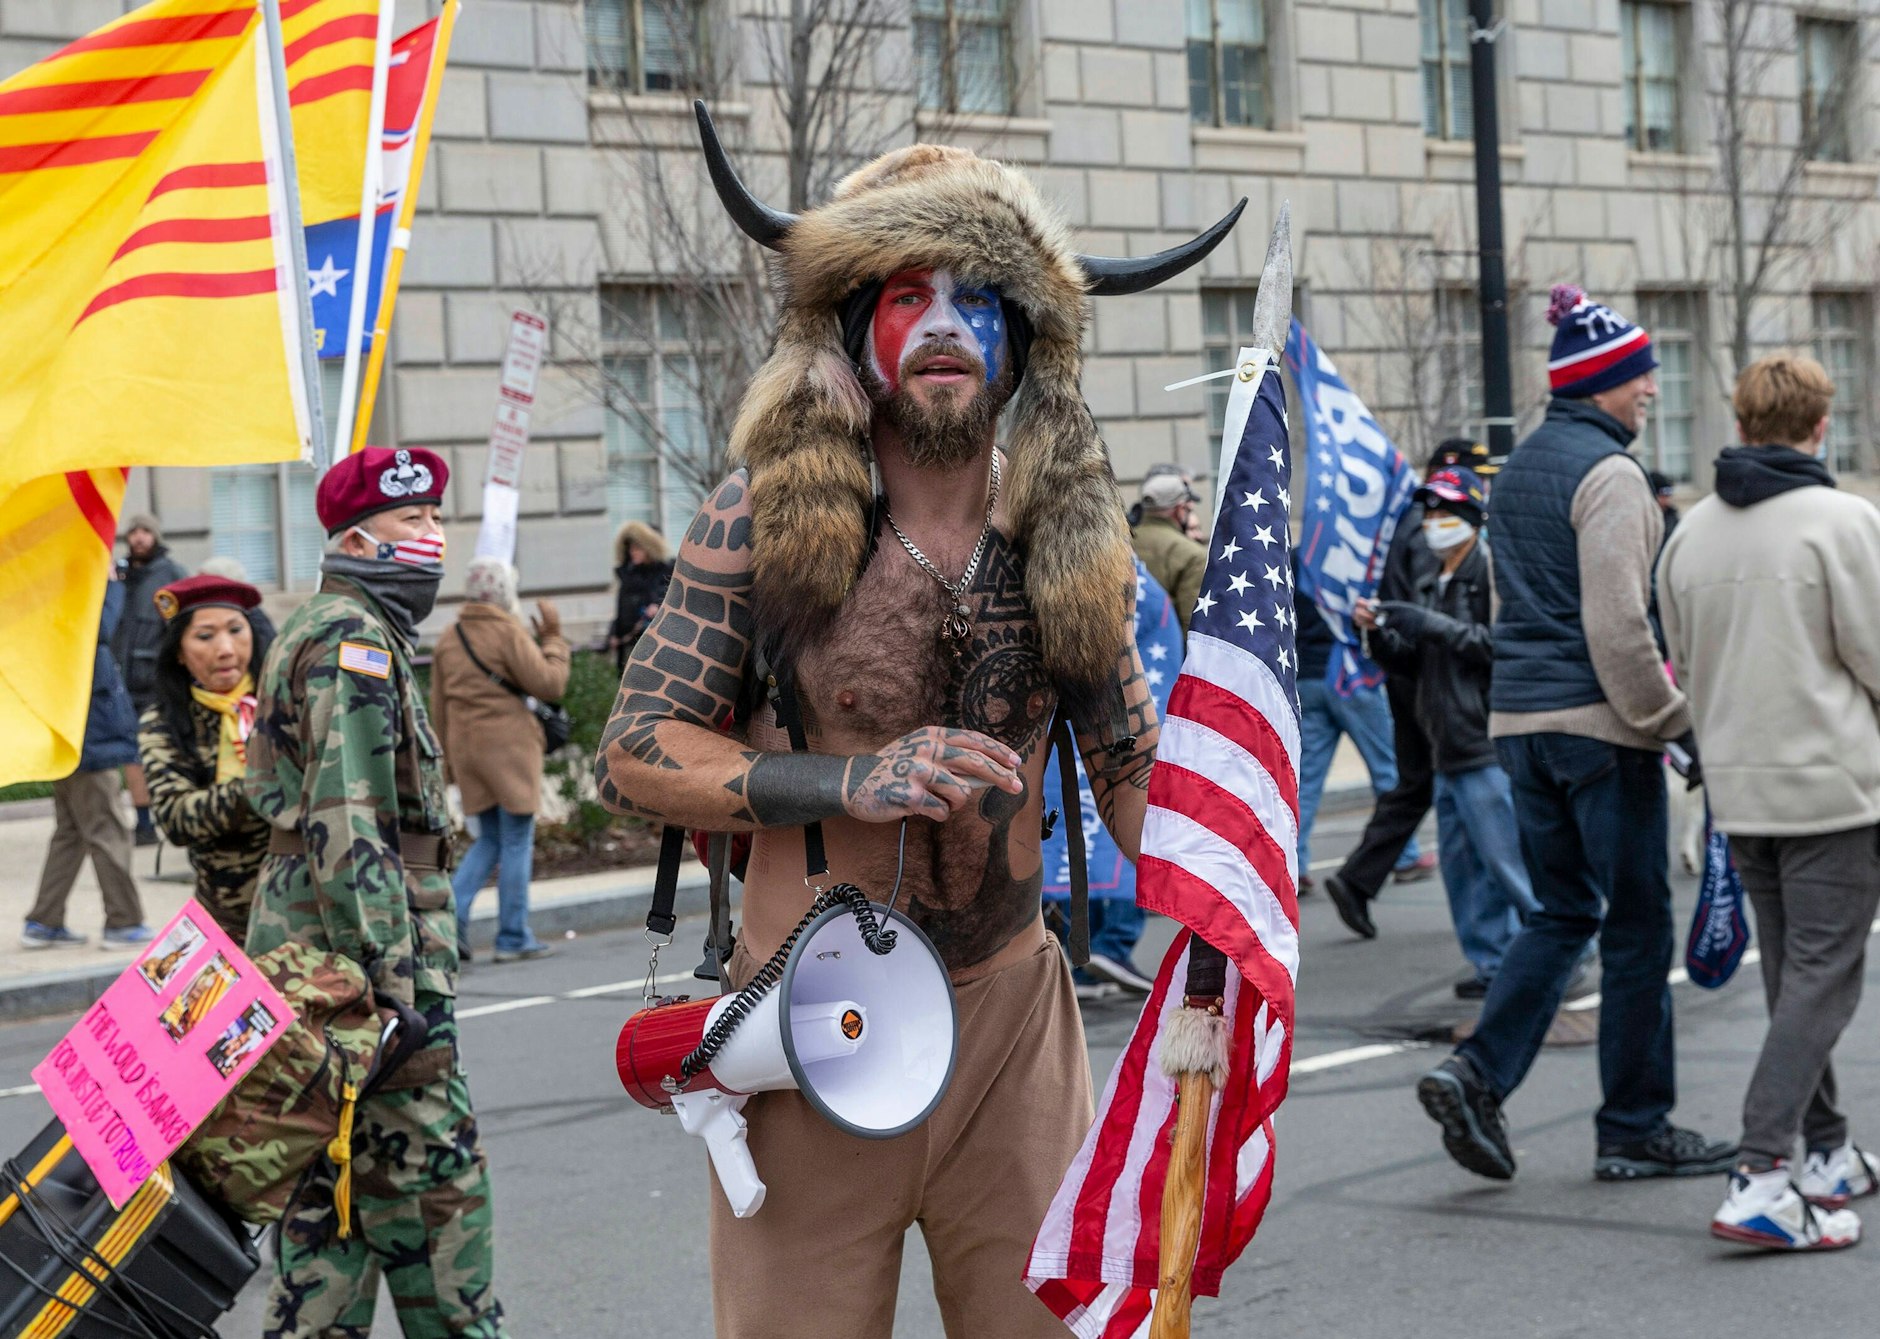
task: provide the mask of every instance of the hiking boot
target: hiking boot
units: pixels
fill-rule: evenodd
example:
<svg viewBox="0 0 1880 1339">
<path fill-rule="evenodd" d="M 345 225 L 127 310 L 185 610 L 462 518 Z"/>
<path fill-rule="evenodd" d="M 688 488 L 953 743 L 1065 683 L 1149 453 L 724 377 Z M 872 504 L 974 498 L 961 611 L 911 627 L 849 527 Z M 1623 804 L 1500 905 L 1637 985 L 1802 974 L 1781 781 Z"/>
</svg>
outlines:
<svg viewBox="0 0 1880 1339">
<path fill-rule="evenodd" d="M 1731 1172 L 1728 1194 L 1711 1222 L 1710 1234 L 1721 1239 L 1772 1250 L 1793 1251 L 1832 1250 L 1852 1246 L 1860 1239 L 1861 1221 L 1848 1209 L 1818 1209 L 1810 1205 L 1791 1181 L 1788 1168 L 1780 1163 L 1774 1169 L 1758 1172 L 1739 1167 Z"/>
<path fill-rule="evenodd" d="M 1808 1152 L 1797 1185 L 1799 1192 L 1811 1205 L 1831 1210 L 1840 1209 L 1853 1200 L 1880 1193 L 1880 1159 L 1848 1143 L 1835 1150 L 1812 1150 Z"/>
<path fill-rule="evenodd" d="M 1103 954 L 1091 953 L 1084 970 L 1088 976 L 1112 983 L 1127 993 L 1146 996 L 1153 990 L 1154 982 L 1139 971 L 1126 959 L 1120 962 Z"/>
<path fill-rule="evenodd" d="M 29 920 L 24 926 L 21 936 L 22 947 L 31 950 L 59 947 L 70 947 L 82 945 L 87 942 L 87 937 L 63 927 L 49 927 Z"/>
<path fill-rule="evenodd" d="M 1737 1151 L 1735 1144 L 1727 1141 L 1712 1141 L 1693 1130 L 1668 1125 L 1647 1138 L 1623 1143 L 1603 1143 L 1599 1146 L 1594 1172 L 1596 1178 L 1603 1181 L 1624 1181 L 1661 1177 L 1684 1177 L 1716 1174 L 1732 1170 Z"/>
<path fill-rule="evenodd" d="M 1487 1087 L 1473 1063 L 1461 1054 L 1452 1055 L 1418 1081 L 1416 1095 L 1427 1114 L 1443 1128 L 1443 1146 L 1453 1159 L 1466 1170 L 1489 1179 L 1512 1180 L 1517 1166 L 1508 1141 L 1499 1101 Z"/>
<path fill-rule="evenodd" d="M 1456 982 L 1453 989 L 1456 999 L 1464 1001 L 1479 1001 L 1485 998 L 1491 984 L 1490 980 L 1479 977 L 1473 977 Z"/>
<path fill-rule="evenodd" d="M 1325 879 L 1325 892 L 1340 920 L 1352 933 L 1366 940 L 1375 939 L 1378 932 L 1367 907 L 1370 899 L 1349 886 L 1338 874 L 1331 874 Z"/>
<path fill-rule="evenodd" d="M 1412 862 L 1393 870 L 1393 881 L 1400 884 L 1410 884 L 1425 881 L 1433 877 L 1436 871 L 1438 860 L 1436 854 L 1425 852 Z"/>
</svg>

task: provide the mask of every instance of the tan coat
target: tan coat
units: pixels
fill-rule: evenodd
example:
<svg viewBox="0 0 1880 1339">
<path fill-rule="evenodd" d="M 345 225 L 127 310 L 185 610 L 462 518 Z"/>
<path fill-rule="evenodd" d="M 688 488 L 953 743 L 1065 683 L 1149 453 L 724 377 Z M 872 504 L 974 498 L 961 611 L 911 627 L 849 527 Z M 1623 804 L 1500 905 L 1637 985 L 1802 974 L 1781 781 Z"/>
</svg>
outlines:
<svg viewBox="0 0 1880 1339">
<path fill-rule="evenodd" d="M 433 662 L 430 707 L 433 724 L 444 745 L 446 777 L 460 788 L 465 813 L 474 814 L 498 806 L 511 814 L 534 814 L 540 806 L 544 743 L 541 726 L 519 696 L 491 681 L 472 663 L 459 638 L 459 627 L 486 667 L 520 689 L 545 701 L 558 701 L 567 690 L 570 644 L 560 635 L 545 635 L 539 648 L 518 617 L 494 605 L 474 602 L 463 605 L 457 626 L 439 638 Z"/>
</svg>

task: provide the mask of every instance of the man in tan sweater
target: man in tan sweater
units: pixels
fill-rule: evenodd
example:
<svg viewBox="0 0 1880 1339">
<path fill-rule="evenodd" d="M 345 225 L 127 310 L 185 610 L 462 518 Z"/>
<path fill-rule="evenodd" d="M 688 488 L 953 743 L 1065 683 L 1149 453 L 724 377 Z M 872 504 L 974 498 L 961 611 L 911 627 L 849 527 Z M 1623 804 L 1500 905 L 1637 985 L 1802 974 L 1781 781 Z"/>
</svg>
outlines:
<svg viewBox="0 0 1880 1339">
<path fill-rule="evenodd" d="M 1674 942 L 1667 862 L 1667 798 L 1661 753 L 1671 740 L 1696 772 L 1685 699 L 1666 675 L 1649 620 L 1652 570 L 1664 524 L 1644 469 L 1626 450 L 1644 424 L 1657 389 L 1649 334 L 1574 287 L 1557 287 L 1548 317 L 1559 327 L 1548 363 L 1553 392 L 1544 423 L 1519 446 L 1496 482 L 1493 542 L 1500 607 L 1495 626 L 1490 728 L 1512 789 L 1523 857 L 1539 907 L 1506 952 L 1472 1036 L 1417 1084 L 1419 1101 L 1443 1128 L 1445 1148 L 1466 1170 L 1506 1180 L 1516 1171 L 1500 1105 L 1527 1075 L 1587 944 L 1597 935 L 1603 967 L 1598 1053 L 1603 1102 L 1596 1113 L 1596 1177 L 1603 1180 L 1712 1174 L 1728 1169 L 1735 1148 L 1670 1124 L 1676 1096 L 1670 968 Z"/>
<path fill-rule="evenodd" d="M 1714 495 L 1694 507 L 1667 546 L 1659 570 L 1660 605 L 1670 654 L 1691 701 L 1715 825 L 1726 833 L 1756 918 L 1770 1026 L 1745 1099 L 1742 1142 L 1726 1200 L 1712 1221 L 1715 1236 L 1776 1249 L 1829 1249 L 1858 1241 L 1861 1224 L 1846 1202 L 1880 1190 L 1880 1161 L 1852 1145 L 1829 1057 L 1860 998 L 1867 943 L 1880 898 L 1880 628 L 1873 604 L 1880 587 L 1880 510 L 1839 490 L 1819 459 L 1835 387 L 1812 358 L 1778 355 L 1751 364 L 1738 378 L 1734 399 L 1742 445 L 1721 453 Z M 1798 1176 L 1791 1162 L 1799 1137 L 1807 1151 Z"/>
</svg>

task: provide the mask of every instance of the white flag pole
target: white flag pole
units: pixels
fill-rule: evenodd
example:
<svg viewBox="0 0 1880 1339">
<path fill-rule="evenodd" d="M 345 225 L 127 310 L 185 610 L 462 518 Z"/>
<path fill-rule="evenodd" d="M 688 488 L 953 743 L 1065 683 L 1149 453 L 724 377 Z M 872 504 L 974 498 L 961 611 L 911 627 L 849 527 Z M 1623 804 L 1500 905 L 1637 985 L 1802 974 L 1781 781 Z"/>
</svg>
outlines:
<svg viewBox="0 0 1880 1339">
<path fill-rule="evenodd" d="M 395 5 L 395 0 L 380 0 L 368 121 L 366 155 L 362 186 L 360 218 L 354 262 L 339 410 L 335 425 L 335 439 L 350 444 L 354 439 L 353 422 L 358 402 L 358 379 L 367 314 L 368 293 L 378 206 L 382 191 L 384 120 Z"/>
<path fill-rule="evenodd" d="M 280 174 L 280 196 L 284 205 L 286 241 L 294 290 L 291 299 L 298 313 L 299 356 L 309 418 L 308 453 L 314 468 L 323 470 L 329 464 L 313 326 L 310 288 L 282 33 L 279 0 L 261 0 L 264 24 Z"/>
</svg>

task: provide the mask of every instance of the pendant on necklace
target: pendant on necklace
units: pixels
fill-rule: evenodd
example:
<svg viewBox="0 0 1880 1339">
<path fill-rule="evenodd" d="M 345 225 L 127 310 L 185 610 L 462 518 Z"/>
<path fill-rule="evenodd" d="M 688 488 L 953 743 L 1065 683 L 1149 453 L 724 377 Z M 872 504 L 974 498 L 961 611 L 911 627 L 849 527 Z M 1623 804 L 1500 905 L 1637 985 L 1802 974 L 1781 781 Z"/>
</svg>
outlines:
<svg viewBox="0 0 1880 1339">
<path fill-rule="evenodd" d="M 943 621 L 940 631 L 940 639 L 943 646 L 948 647 L 956 657 L 963 652 L 966 641 L 970 634 L 969 610 L 964 603 L 957 603 L 952 611 Z"/>
</svg>

